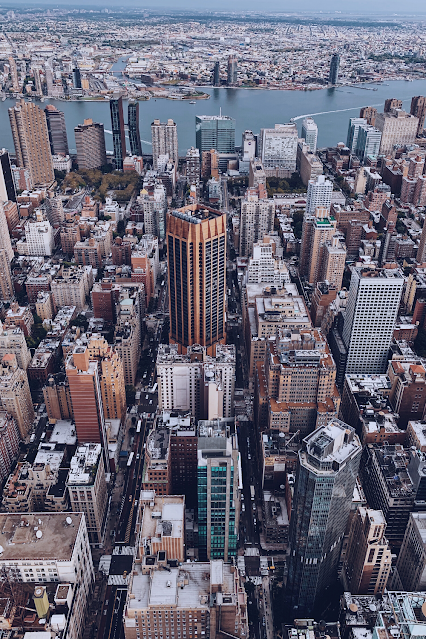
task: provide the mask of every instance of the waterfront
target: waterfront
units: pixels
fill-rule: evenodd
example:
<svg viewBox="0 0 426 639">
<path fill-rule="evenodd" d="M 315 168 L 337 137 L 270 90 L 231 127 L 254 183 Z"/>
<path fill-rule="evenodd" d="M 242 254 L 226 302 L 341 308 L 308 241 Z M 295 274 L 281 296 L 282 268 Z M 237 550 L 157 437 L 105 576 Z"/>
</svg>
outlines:
<svg viewBox="0 0 426 639">
<path fill-rule="evenodd" d="M 140 102 L 140 130 L 143 141 L 151 141 L 150 124 L 156 118 L 163 120 L 174 119 L 178 125 L 179 153 L 184 155 L 188 147 L 195 144 L 195 114 L 218 114 L 221 107 L 223 114 L 236 118 L 236 145 L 240 144 L 241 134 L 246 128 L 258 133 L 261 127 L 273 127 L 275 123 L 284 123 L 296 117 L 300 132 L 302 115 L 313 114 L 319 128 L 318 147 L 333 145 L 346 139 L 349 118 L 357 116 L 361 107 L 371 105 L 381 110 L 386 98 L 395 97 L 403 100 L 403 107 L 409 111 L 411 96 L 426 95 L 426 80 L 416 80 L 412 82 L 397 81 L 375 85 L 364 85 L 360 87 L 343 87 L 304 92 L 255 89 L 228 89 L 202 88 L 211 95 L 209 100 L 201 100 L 192 105 L 187 101 L 177 101 L 165 99 L 154 99 Z M 107 132 L 111 127 L 108 101 L 70 101 L 46 100 L 44 104 L 36 103 L 43 107 L 50 102 L 65 113 L 71 153 L 75 152 L 74 127 L 88 117 L 103 123 Z M 0 146 L 14 151 L 7 110 L 16 101 L 8 99 L 0 103 Z M 105 133 L 107 149 L 112 151 L 112 134 Z M 144 151 L 149 153 L 150 145 L 144 142 Z"/>
</svg>

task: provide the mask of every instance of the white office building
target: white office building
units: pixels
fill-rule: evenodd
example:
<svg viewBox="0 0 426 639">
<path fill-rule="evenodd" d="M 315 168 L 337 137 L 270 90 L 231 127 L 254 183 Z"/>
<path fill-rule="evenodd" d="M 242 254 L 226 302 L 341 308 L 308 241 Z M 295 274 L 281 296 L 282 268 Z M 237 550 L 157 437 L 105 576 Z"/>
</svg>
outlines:
<svg viewBox="0 0 426 639">
<path fill-rule="evenodd" d="M 358 131 L 357 144 L 355 154 L 362 160 L 369 156 L 373 156 L 375 157 L 379 154 L 382 134 L 380 130 L 370 125 L 361 125 Z"/>
<path fill-rule="evenodd" d="M 353 268 L 342 335 L 347 351 L 347 359 L 346 374 L 377 374 L 386 372 L 388 355 L 400 302 L 404 280 L 402 275 L 398 270 L 382 269 Z"/>
<path fill-rule="evenodd" d="M 25 232 L 27 248 L 27 254 L 35 256 L 51 256 L 53 252 L 55 243 L 54 240 L 54 231 L 49 221 L 42 218 L 42 214 L 41 213 L 37 215 L 37 221 L 31 220 L 25 224 Z"/>
<path fill-rule="evenodd" d="M 317 207 L 324 207 L 330 210 L 333 187 L 333 183 L 321 174 L 314 179 L 308 182 L 307 196 L 306 215 L 312 215 Z"/>
<path fill-rule="evenodd" d="M 279 168 L 292 172 L 296 171 L 296 163 L 298 139 L 298 133 L 296 123 L 289 123 L 287 124 L 276 124 L 274 129 L 261 129 L 260 138 L 260 156 L 265 169 L 270 169 Z"/>
<path fill-rule="evenodd" d="M 317 146 L 318 132 L 318 128 L 316 123 L 312 118 L 308 117 L 303 120 L 302 127 L 302 132 L 301 134 L 306 143 L 309 147 L 309 149 L 312 153 L 316 153 Z"/>
</svg>

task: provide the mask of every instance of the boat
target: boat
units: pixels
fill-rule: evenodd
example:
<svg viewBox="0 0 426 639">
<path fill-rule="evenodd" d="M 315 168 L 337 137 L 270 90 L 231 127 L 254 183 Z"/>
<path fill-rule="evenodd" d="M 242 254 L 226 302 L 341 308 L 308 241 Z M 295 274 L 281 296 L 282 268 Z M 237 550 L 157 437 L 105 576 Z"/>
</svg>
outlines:
<svg viewBox="0 0 426 639">
<path fill-rule="evenodd" d="M 196 104 L 196 101 L 195 100 L 191 100 L 190 102 L 189 100 L 189 104 Z"/>
</svg>

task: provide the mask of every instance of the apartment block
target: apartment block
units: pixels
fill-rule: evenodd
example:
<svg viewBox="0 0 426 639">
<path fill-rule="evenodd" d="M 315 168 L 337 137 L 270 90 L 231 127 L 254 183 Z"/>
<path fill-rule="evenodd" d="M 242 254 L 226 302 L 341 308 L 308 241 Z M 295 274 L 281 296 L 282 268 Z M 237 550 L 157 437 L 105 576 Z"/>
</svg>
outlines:
<svg viewBox="0 0 426 639">
<path fill-rule="evenodd" d="M 241 201 L 240 226 L 240 236 L 239 255 L 248 257 L 253 254 L 253 245 L 262 240 L 264 236 L 272 232 L 274 228 L 275 206 L 274 201 L 261 197 L 261 188 L 248 188 L 245 198 Z"/>
<path fill-rule="evenodd" d="M 377 114 L 376 118 L 375 127 L 382 132 L 380 147 L 380 154 L 391 154 L 395 146 L 402 146 L 412 144 L 415 142 L 419 123 L 419 119 L 413 115 L 407 113 L 399 107 L 395 107 L 386 112 Z"/>
<path fill-rule="evenodd" d="M 16 355 L 12 354 L 5 354 L 1 360 L 0 373 L 0 400 L 2 409 L 14 417 L 18 427 L 21 439 L 25 440 L 32 426 L 34 418 L 34 410 L 26 372 L 18 367 Z"/>
<path fill-rule="evenodd" d="M 85 119 L 83 124 L 78 125 L 74 130 L 77 150 L 77 162 L 80 169 L 95 169 L 105 165 L 107 161 L 106 156 L 105 139 L 104 128 L 103 124 L 96 123 L 91 119 Z"/>
<path fill-rule="evenodd" d="M 62 266 L 61 269 L 51 284 L 51 288 L 54 301 L 57 307 L 66 306 L 75 306 L 78 313 L 83 309 L 86 303 L 86 297 L 89 293 L 93 285 L 93 268 L 90 266 L 77 266 L 66 267 Z"/>
<path fill-rule="evenodd" d="M 352 521 L 351 529 L 342 572 L 342 579 L 344 588 L 354 594 L 369 594 L 378 595 L 382 594 L 386 588 L 391 569 L 392 559 L 391 552 L 385 536 L 386 522 L 383 514 L 380 510 L 376 510 L 360 507 L 356 512 Z"/>
<path fill-rule="evenodd" d="M 75 513 L 84 513 L 87 524 L 89 543 L 93 546 L 101 546 L 103 542 L 107 520 L 107 508 L 108 496 L 101 444 L 86 444 L 78 446 L 76 453 L 71 459 L 69 476 L 67 482 L 71 508 Z"/>
<path fill-rule="evenodd" d="M 19 455 L 19 450 L 20 436 L 17 424 L 13 416 L 9 414 L 5 411 L 1 409 L 0 414 L 0 481 L 3 482 L 8 476 L 13 466 Z"/>
<path fill-rule="evenodd" d="M 178 345 L 159 345 L 156 367 L 157 371 L 159 406 L 161 410 L 169 411 L 179 410 L 190 411 L 192 415 L 198 419 L 213 419 L 233 416 L 234 412 L 235 369 L 236 355 L 234 346 L 217 344 L 215 357 L 208 355 L 206 348 L 196 345 L 188 346 L 186 354 L 179 354 Z"/>
</svg>

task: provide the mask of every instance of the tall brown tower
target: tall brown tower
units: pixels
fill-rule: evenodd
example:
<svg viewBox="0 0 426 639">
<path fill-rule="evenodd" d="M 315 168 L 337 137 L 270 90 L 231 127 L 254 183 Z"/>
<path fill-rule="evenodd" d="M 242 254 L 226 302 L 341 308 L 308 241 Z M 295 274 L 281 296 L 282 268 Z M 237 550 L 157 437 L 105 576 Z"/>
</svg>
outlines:
<svg viewBox="0 0 426 639">
<path fill-rule="evenodd" d="M 42 186 L 50 185 L 54 180 L 54 172 L 47 125 L 44 112 L 35 104 L 22 100 L 16 106 L 8 109 L 10 122 L 18 166 L 23 167 L 29 170 L 33 186 Z"/>
<path fill-rule="evenodd" d="M 170 324 L 170 343 L 177 343 L 184 352 L 189 345 L 198 344 L 206 346 L 208 354 L 214 354 L 216 344 L 226 342 L 225 323 L 226 250 L 226 215 L 217 210 L 197 205 L 191 205 L 169 213 L 167 219 L 168 272 Z"/>
<path fill-rule="evenodd" d="M 418 127 L 417 131 L 417 135 L 421 135 L 423 133 L 426 113 L 426 97 L 422 96 L 416 96 L 412 98 L 411 104 L 410 113 L 419 119 Z"/>
</svg>

